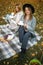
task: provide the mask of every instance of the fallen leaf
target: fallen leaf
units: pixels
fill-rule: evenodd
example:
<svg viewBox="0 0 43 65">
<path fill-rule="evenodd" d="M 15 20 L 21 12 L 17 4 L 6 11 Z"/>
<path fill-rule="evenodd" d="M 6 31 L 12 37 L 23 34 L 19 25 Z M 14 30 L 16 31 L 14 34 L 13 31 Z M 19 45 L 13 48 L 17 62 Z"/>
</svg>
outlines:
<svg viewBox="0 0 43 65">
<path fill-rule="evenodd" d="M 35 56 L 35 53 L 32 53 L 32 56 Z"/>
</svg>

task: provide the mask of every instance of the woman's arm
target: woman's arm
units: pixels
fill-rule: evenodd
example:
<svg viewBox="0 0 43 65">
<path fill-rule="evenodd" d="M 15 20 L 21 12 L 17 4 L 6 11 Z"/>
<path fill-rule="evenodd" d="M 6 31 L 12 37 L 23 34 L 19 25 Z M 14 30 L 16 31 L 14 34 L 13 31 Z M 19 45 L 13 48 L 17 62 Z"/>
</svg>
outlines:
<svg viewBox="0 0 43 65">
<path fill-rule="evenodd" d="M 31 25 L 29 26 L 28 24 L 27 29 L 33 31 L 34 31 L 36 26 L 36 19 L 33 19 Z"/>
</svg>

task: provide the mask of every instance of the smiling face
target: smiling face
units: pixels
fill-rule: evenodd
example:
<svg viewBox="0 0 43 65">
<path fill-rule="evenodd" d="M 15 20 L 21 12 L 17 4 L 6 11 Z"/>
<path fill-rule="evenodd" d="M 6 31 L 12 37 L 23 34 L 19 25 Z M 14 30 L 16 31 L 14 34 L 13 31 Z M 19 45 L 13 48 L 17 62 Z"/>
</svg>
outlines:
<svg viewBox="0 0 43 65">
<path fill-rule="evenodd" d="M 26 7 L 24 12 L 27 16 L 28 15 L 32 14 L 31 8 Z"/>
</svg>

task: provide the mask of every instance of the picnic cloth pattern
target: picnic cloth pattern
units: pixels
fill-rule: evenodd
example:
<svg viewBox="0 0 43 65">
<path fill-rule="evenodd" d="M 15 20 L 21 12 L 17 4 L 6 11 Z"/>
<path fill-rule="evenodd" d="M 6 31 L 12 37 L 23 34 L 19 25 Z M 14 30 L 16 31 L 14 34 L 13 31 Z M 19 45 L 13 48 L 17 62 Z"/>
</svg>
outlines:
<svg viewBox="0 0 43 65">
<path fill-rule="evenodd" d="M 0 25 L 0 37 L 4 37 L 4 35 L 6 35 L 10 34 L 14 35 L 13 39 L 8 41 L 9 42 L 4 42 L 0 41 L 0 61 L 11 57 L 17 53 L 21 52 L 21 47 L 22 43 L 19 42 L 19 37 L 17 35 L 17 31 L 13 30 L 10 28 L 9 27 L 10 24 L 7 23 L 6 25 Z M 35 32 L 36 38 L 33 39 L 29 41 L 28 42 L 26 49 L 30 48 L 31 47 L 36 44 L 37 44 L 37 41 L 40 41 L 41 37 L 42 36 L 37 35 L 39 34 Z"/>
<path fill-rule="evenodd" d="M 20 47 L 22 47 L 18 44 L 17 44 L 19 41 L 17 37 L 16 38 L 14 34 L 14 37 L 11 41 L 7 42 L 4 42 L 0 41 L 0 60 L 2 60 L 10 57 L 14 55 L 18 52 L 20 52 Z M 6 25 L 4 29 L 2 25 L 2 28 L 0 25 L 0 27 L 2 30 L 1 35 L 0 33 L 0 37 L 4 37 L 3 36 L 10 33 L 11 34 L 13 34 L 13 33 L 10 29 L 6 28 Z"/>
<path fill-rule="evenodd" d="M 11 40 L 7 42 L 2 42 L 2 41 L 0 41 L 0 60 L 7 59 L 7 58 L 10 58 L 12 56 L 21 51 L 21 45 L 23 45 L 19 42 L 19 37 L 14 34 L 14 31 L 12 32 L 12 30 L 10 30 L 9 28 L 8 29 L 6 25 L 5 26 L 4 25 L 0 25 L 0 29 L 1 29 L 0 37 L 4 37 L 4 35 L 6 35 L 6 34 L 13 34 L 14 35 L 14 38 Z M 34 45 L 37 44 L 37 40 L 35 38 L 31 40 L 31 42 L 29 40 L 27 45 L 27 48 L 26 49 L 27 49 L 33 46 Z M 33 42 L 33 40 L 35 41 Z M 31 42 L 32 42 L 32 43 Z"/>
</svg>

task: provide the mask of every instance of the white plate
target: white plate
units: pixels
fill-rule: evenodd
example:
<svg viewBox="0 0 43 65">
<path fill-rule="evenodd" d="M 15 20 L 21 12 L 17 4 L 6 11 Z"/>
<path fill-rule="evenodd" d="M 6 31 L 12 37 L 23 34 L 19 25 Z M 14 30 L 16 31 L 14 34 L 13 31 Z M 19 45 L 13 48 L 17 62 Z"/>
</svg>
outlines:
<svg viewBox="0 0 43 65">
<path fill-rule="evenodd" d="M 23 21 L 21 21 L 17 24 L 19 25 L 23 25 L 22 26 L 24 25 Z"/>
<path fill-rule="evenodd" d="M 15 35 L 8 35 L 7 40 L 12 40 L 14 36 Z"/>
</svg>

